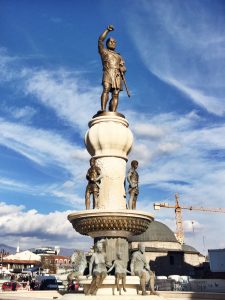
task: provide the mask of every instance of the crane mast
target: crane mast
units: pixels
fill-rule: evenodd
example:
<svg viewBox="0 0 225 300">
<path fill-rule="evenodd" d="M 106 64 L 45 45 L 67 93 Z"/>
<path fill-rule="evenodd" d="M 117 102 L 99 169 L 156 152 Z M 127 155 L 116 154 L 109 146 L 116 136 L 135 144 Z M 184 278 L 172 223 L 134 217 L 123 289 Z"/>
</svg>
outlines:
<svg viewBox="0 0 225 300">
<path fill-rule="evenodd" d="M 180 244 L 184 244 L 184 233 L 183 226 L 182 213 L 182 209 L 179 204 L 179 196 L 176 192 L 175 197 L 175 210 L 176 226 L 176 237 Z"/>
</svg>

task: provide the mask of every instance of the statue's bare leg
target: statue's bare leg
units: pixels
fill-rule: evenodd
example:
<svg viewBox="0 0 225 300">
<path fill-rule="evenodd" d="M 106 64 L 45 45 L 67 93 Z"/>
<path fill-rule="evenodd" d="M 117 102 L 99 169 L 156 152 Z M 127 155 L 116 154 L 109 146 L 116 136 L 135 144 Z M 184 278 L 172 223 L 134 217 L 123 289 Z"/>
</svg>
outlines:
<svg viewBox="0 0 225 300">
<path fill-rule="evenodd" d="M 133 210 L 136 209 L 137 195 L 136 196 L 135 191 L 133 195 L 132 208 Z"/>
<path fill-rule="evenodd" d="M 101 280 L 99 284 L 100 284 L 99 287 L 101 286 L 103 282 L 107 275 L 106 273 L 101 273 Z"/>
<path fill-rule="evenodd" d="M 117 276 L 115 274 L 115 284 L 112 289 L 113 293 L 114 296 L 115 294 L 115 289 L 117 286 Z"/>
<path fill-rule="evenodd" d="M 90 294 L 92 295 L 96 288 L 96 278 L 94 275 L 91 282 L 91 284 L 88 290 L 87 295 L 91 295 Z"/>
<path fill-rule="evenodd" d="M 110 84 L 106 82 L 104 82 L 103 85 L 103 91 L 101 97 L 101 107 L 102 111 L 106 111 L 106 107 L 108 100 L 109 97 L 109 93 L 111 89 L 111 84 Z"/>
<path fill-rule="evenodd" d="M 151 294 L 155 295 L 159 295 L 158 294 L 155 290 L 155 276 L 154 272 L 150 271 L 150 290 Z"/>
<path fill-rule="evenodd" d="M 103 282 L 107 275 L 108 274 L 102 273 L 101 273 L 97 275 L 96 278 L 96 287 L 93 293 L 93 295 L 96 295 L 97 291 L 101 286 Z"/>
<path fill-rule="evenodd" d="M 121 294 L 121 289 L 119 283 L 120 279 L 120 275 L 118 274 L 114 275 L 116 276 L 116 283 L 117 291 L 119 291 L 120 296 Z"/>
<path fill-rule="evenodd" d="M 110 100 L 109 107 L 109 111 L 116 112 L 118 106 L 118 102 L 119 94 L 120 90 L 118 89 L 114 89 L 112 95 L 112 99 Z"/>
<path fill-rule="evenodd" d="M 140 277 L 140 282 L 142 293 L 142 295 L 146 295 L 147 294 L 146 291 L 146 276 L 145 272 L 142 272 L 141 276 Z"/>
<path fill-rule="evenodd" d="M 95 284 L 93 285 L 93 289 L 91 294 L 94 295 L 96 295 L 98 289 L 100 285 L 101 279 L 101 274 L 97 274 L 95 280 Z"/>
<path fill-rule="evenodd" d="M 135 193 L 134 189 L 131 189 L 130 192 L 129 205 L 129 209 L 133 209 L 133 205 L 134 193 Z"/>
<path fill-rule="evenodd" d="M 87 210 L 91 209 L 90 208 L 90 192 L 88 187 L 86 188 L 85 199 L 85 205 Z"/>
<path fill-rule="evenodd" d="M 117 289 L 118 292 L 119 290 L 119 276 L 117 273 L 115 276 L 115 281 Z"/>
<path fill-rule="evenodd" d="M 97 202 L 98 197 L 98 193 L 99 192 L 95 191 L 93 193 L 93 209 L 96 208 L 98 208 L 98 200 Z"/>
<path fill-rule="evenodd" d="M 126 292 L 126 276 L 124 273 L 122 276 L 122 284 L 124 292 Z"/>
</svg>

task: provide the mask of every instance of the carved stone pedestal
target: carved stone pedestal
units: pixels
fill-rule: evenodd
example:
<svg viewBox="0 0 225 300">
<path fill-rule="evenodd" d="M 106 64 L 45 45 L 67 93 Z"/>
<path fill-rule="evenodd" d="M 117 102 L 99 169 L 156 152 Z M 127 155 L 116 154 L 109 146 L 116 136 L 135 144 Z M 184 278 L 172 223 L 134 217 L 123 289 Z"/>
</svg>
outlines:
<svg viewBox="0 0 225 300">
<path fill-rule="evenodd" d="M 116 295 L 120 295 L 116 288 L 115 283 L 115 277 L 113 276 L 107 276 L 104 280 L 102 285 L 100 289 L 98 290 L 97 295 L 113 295 L 113 293 Z M 123 296 L 128 295 L 137 295 L 139 290 L 140 282 L 140 280 L 138 276 L 127 276 L 126 279 L 126 293 L 122 290 L 121 292 Z M 88 290 L 91 283 L 92 278 L 87 278 L 81 275 L 80 279 L 80 283 L 83 285 L 84 289 L 84 293 L 86 294 Z"/>
<path fill-rule="evenodd" d="M 105 243 L 109 249 L 115 247 L 113 252 L 112 250 L 108 257 L 110 261 L 116 258 L 116 250 L 119 250 L 123 248 L 122 245 L 124 246 L 123 253 L 122 257 L 128 261 L 127 257 L 128 253 L 128 245 L 127 238 L 133 235 L 138 235 L 147 230 L 149 224 L 153 219 L 152 215 L 141 211 L 131 210 L 101 210 L 96 209 L 94 210 L 88 210 L 80 212 L 76 212 L 69 215 L 68 214 L 68 218 L 71 223 L 76 231 L 84 235 L 88 235 L 96 239 L 95 241 L 104 239 L 108 243 Z"/>
<path fill-rule="evenodd" d="M 129 255 L 128 242 L 126 238 L 110 238 L 106 237 L 108 238 L 95 238 L 94 240 L 94 244 L 95 244 L 99 241 L 101 241 L 103 244 L 105 248 L 104 250 L 106 254 L 106 260 L 108 265 L 112 265 L 113 261 L 117 258 L 117 253 L 120 253 L 121 257 L 124 262 L 128 263 L 129 259 Z"/>
<path fill-rule="evenodd" d="M 125 265 L 129 261 L 128 252 L 128 243 L 127 239 L 131 236 L 140 234 L 146 231 L 150 223 L 154 219 L 151 214 L 141 211 L 127 209 L 125 185 L 126 175 L 126 168 L 127 156 L 131 149 L 133 141 L 133 136 L 128 123 L 124 116 L 120 114 L 111 112 L 106 112 L 95 115 L 89 123 L 89 129 L 86 134 L 85 141 L 87 149 L 91 156 L 95 158 L 95 163 L 101 170 L 101 178 L 98 183 L 99 189 L 99 194 L 96 203 L 95 209 L 71 213 L 68 218 L 76 231 L 83 235 L 87 235 L 94 238 L 95 245 L 99 241 L 104 241 L 106 257 L 104 264 L 107 263 L 111 265 L 114 260 L 117 259 L 117 254 L 121 253 L 121 258 Z M 109 279 L 109 275 L 104 281 L 103 286 Z M 113 285 L 112 278 L 109 284 Z M 91 282 L 89 278 L 89 287 Z M 95 284 L 95 278 L 92 283 Z M 129 280 L 132 280 L 130 276 Z"/>
</svg>

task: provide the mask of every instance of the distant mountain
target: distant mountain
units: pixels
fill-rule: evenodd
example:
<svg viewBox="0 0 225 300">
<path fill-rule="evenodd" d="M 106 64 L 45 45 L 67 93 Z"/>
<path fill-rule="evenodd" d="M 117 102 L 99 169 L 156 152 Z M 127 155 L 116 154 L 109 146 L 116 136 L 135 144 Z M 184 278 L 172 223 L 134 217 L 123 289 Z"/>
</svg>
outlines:
<svg viewBox="0 0 225 300">
<path fill-rule="evenodd" d="M 12 247 L 4 244 L 0 244 L 0 251 L 5 250 L 3 251 L 7 252 L 11 254 L 15 254 L 16 252 L 16 247 Z"/>
<path fill-rule="evenodd" d="M 59 255 L 66 256 L 70 256 L 74 253 L 74 249 L 68 248 L 60 248 L 60 252 Z"/>
<path fill-rule="evenodd" d="M 5 244 L 0 244 L 0 251 L 4 250 L 4 251 L 9 253 L 11 254 L 15 254 L 16 252 L 16 247 L 12 247 Z M 73 254 L 74 250 L 75 249 L 67 248 L 61 248 L 60 246 L 60 251 L 59 255 L 66 256 L 71 256 Z M 31 248 L 28 250 L 33 251 L 35 250 L 35 248 Z M 20 251 L 23 251 L 21 248 Z"/>
<path fill-rule="evenodd" d="M 59 247 L 60 249 L 59 255 L 66 256 L 71 256 L 73 254 L 74 250 L 75 249 Z M 32 252 L 36 251 L 35 250 L 35 248 L 30 248 L 29 250 Z M 53 249 L 55 248 L 53 247 L 52 247 Z"/>
</svg>

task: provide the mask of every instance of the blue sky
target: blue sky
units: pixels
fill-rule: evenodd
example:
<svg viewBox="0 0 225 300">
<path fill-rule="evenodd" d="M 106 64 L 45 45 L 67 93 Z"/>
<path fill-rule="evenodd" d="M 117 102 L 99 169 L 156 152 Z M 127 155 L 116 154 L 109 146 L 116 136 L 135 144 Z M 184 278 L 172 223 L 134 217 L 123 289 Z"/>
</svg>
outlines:
<svg viewBox="0 0 225 300">
<path fill-rule="evenodd" d="M 5 243 L 15 247 L 19 239 L 23 248 L 44 245 L 62 245 L 72 248 L 88 249 L 92 241 L 75 233 L 66 217 L 72 211 L 84 209 L 85 176 L 88 166 L 89 156 L 85 149 L 83 139 L 89 119 L 100 109 L 101 82 L 102 70 L 100 58 L 97 51 L 97 38 L 108 25 L 113 24 L 116 30 L 110 35 L 117 39 L 117 50 L 125 58 L 127 69 L 127 82 L 133 95 L 129 100 L 124 91 L 120 96 L 119 111 L 126 115 L 135 139 L 129 160 L 139 159 L 140 193 L 137 206 L 155 214 L 156 219 L 175 229 L 175 217 L 172 209 L 162 209 L 158 212 L 153 211 L 153 202 L 174 202 L 174 194 L 179 192 L 182 205 L 213 207 L 225 207 L 225 82 L 225 4 L 224 0 L 154 1 L 120 1 L 61 1 L 0 0 L 0 200 L 0 235 Z M 185 232 L 185 241 L 201 250 L 225 247 L 225 241 L 220 237 L 225 235 L 224 214 L 195 212 L 183 212 Z"/>
</svg>

